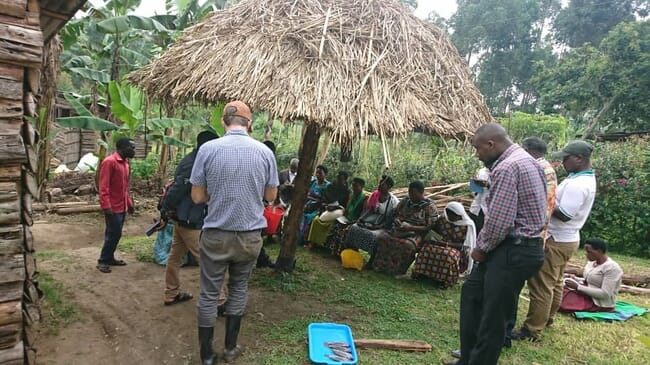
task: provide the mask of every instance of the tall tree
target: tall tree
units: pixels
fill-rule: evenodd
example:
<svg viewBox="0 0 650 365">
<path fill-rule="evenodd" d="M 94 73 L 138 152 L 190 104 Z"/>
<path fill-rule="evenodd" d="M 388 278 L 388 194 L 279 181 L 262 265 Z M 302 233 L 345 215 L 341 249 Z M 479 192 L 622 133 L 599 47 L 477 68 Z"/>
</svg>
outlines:
<svg viewBox="0 0 650 365">
<path fill-rule="evenodd" d="M 492 111 L 497 114 L 502 114 L 509 110 L 518 108 L 528 111 L 534 110 L 537 95 L 529 82 L 535 71 L 534 66 L 538 61 L 547 61 L 553 58 L 552 49 L 543 36 L 547 26 L 560 8 L 560 0 L 458 0 L 458 11 L 449 20 L 453 29 L 452 40 L 466 60 L 472 65 L 476 75 L 476 81 Z"/>
<path fill-rule="evenodd" d="M 569 4 L 559 12 L 554 24 L 555 32 L 555 38 L 560 42 L 570 47 L 575 48 L 587 43 L 597 47 L 608 32 L 621 22 L 635 21 L 635 14 L 643 17 L 648 15 L 649 0 L 570 0 Z"/>
<path fill-rule="evenodd" d="M 620 23 L 603 38 L 598 48 L 588 44 L 570 51 L 554 66 L 547 66 L 532 80 L 542 94 L 540 106 L 546 112 L 563 112 L 574 120 L 584 131 L 585 136 L 596 130 L 650 130 L 650 56 L 650 21 Z"/>
</svg>

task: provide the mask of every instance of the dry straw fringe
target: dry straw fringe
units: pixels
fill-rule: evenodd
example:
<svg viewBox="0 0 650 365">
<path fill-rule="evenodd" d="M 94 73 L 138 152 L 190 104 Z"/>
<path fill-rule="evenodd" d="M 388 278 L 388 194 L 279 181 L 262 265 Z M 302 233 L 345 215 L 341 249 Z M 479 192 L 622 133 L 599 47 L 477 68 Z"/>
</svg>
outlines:
<svg viewBox="0 0 650 365">
<path fill-rule="evenodd" d="M 417 127 L 445 136 L 469 135 L 480 125 L 492 119 L 481 95 L 470 79 L 468 66 L 444 33 L 433 25 L 417 18 L 395 0 L 244 0 L 212 15 L 187 30 L 175 44 L 152 63 L 129 75 L 129 80 L 144 88 L 148 95 L 178 103 L 200 100 L 206 102 L 239 99 L 249 103 L 254 110 L 268 111 L 285 121 L 304 120 L 330 130 L 334 143 L 347 142 L 372 133 L 388 137 L 405 135 Z"/>
</svg>

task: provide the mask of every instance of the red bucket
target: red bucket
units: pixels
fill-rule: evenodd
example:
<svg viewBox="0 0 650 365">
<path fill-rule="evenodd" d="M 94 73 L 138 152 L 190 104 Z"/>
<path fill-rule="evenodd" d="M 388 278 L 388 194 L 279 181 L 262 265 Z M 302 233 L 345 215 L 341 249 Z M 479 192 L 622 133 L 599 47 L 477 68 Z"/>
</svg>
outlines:
<svg viewBox="0 0 650 365">
<path fill-rule="evenodd" d="M 267 235 L 273 235 L 278 233 L 281 221 L 285 212 L 285 209 L 279 206 L 269 206 L 271 205 L 265 207 L 264 212 L 264 216 L 267 222 L 267 227 L 264 232 Z"/>
</svg>

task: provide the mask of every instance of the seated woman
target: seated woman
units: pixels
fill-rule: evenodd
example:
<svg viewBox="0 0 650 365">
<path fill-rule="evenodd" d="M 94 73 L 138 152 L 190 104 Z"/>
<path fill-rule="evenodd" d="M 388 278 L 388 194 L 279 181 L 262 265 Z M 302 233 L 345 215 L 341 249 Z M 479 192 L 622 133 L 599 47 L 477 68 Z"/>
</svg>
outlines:
<svg viewBox="0 0 650 365">
<path fill-rule="evenodd" d="M 424 197 L 424 184 L 420 181 L 414 181 L 409 185 L 408 196 L 402 199 L 395 211 L 395 218 L 393 222 L 392 230 L 382 233 L 378 240 L 376 256 L 373 265 L 374 270 L 394 275 L 404 275 L 415 258 L 416 249 L 419 243 L 438 219 L 438 212 L 433 200 Z"/>
<path fill-rule="evenodd" d="M 600 238 L 591 238 L 586 240 L 584 248 L 588 261 L 584 268 L 584 280 L 574 277 L 565 279 L 565 285 L 560 310 L 566 312 L 584 311 L 595 312 L 609 312 L 614 311 L 617 295 L 622 283 L 623 271 L 617 263 L 606 255 L 607 248 L 604 240 Z"/>
<path fill-rule="evenodd" d="M 352 194 L 343 216 L 335 221 L 333 226 L 327 239 L 327 245 L 330 249 L 333 255 L 339 256 L 343 249 L 342 245 L 347 235 L 348 228 L 359 219 L 363 211 L 365 205 L 368 199 L 368 193 L 364 191 L 365 181 L 362 179 L 357 177 L 352 180 Z"/>
<path fill-rule="evenodd" d="M 366 207 L 356 223 L 350 226 L 343 248 L 348 248 L 361 249 L 369 253 L 371 257 L 367 265 L 372 265 L 375 255 L 377 244 L 377 239 L 384 229 L 389 228 L 392 221 L 393 213 L 399 202 L 399 201 L 390 191 L 394 185 L 393 179 L 389 176 L 384 175 L 381 179 L 377 190 L 375 190 L 368 200 Z"/>
<path fill-rule="evenodd" d="M 300 226 L 299 244 L 303 245 L 305 243 L 312 221 L 321 211 L 324 205 L 324 194 L 325 190 L 330 184 L 330 182 L 326 180 L 328 170 L 325 166 L 320 165 L 316 167 L 315 176 L 312 180 L 308 192 L 307 201 L 305 204 L 304 211 Z"/>
<path fill-rule="evenodd" d="M 445 208 L 443 217 L 435 224 L 431 235 L 426 237 L 418 250 L 412 273 L 412 278 L 427 277 L 441 283 L 445 288 L 455 284 L 461 274 L 471 272 L 473 264 L 470 254 L 476 243 L 475 225 L 461 204 L 457 202 L 449 202 Z"/>
<path fill-rule="evenodd" d="M 311 224 L 307 241 L 308 245 L 324 245 L 329 234 L 330 230 L 338 218 L 344 215 L 344 207 L 347 206 L 350 194 L 350 190 L 348 186 L 348 172 L 344 171 L 339 171 L 336 178 L 335 182 L 329 185 L 325 190 L 323 195 L 324 199 L 325 207 L 322 213 L 314 218 Z"/>
</svg>

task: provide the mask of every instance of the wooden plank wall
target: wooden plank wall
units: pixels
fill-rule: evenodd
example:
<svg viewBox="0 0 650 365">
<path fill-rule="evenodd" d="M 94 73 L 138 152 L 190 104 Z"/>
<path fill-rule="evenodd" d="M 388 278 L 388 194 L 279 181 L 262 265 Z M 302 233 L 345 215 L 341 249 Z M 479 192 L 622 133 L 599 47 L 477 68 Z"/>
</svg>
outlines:
<svg viewBox="0 0 650 365">
<path fill-rule="evenodd" d="M 32 215 L 32 197 L 39 194 L 34 175 L 36 160 L 35 145 L 38 139 L 30 124 L 24 120 L 23 115 L 36 116 L 36 98 L 39 94 L 39 84 L 43 47 L 43 37 L 41 33 L 37 0 L 5 0 L 0 7 L 0 364 L 35 364 L 34 331 L 40 317 L 38 306 L 39 294 L 35 280 L 35 264 L 32 237 L 29 227 L 33 224 Z"/>
</svg>

